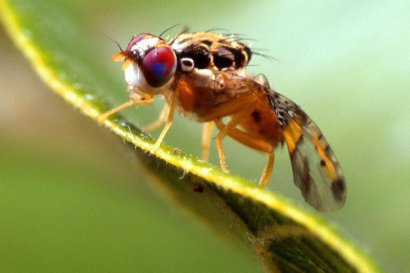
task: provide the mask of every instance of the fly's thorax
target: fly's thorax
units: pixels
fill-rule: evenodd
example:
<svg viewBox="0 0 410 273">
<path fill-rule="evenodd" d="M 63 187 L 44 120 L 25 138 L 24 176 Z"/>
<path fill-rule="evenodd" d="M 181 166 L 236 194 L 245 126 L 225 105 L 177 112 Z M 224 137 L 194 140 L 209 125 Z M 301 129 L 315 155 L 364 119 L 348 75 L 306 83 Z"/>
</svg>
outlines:
<svg viewBox="0 0 410 273">
<path fill-rule="evenodd" d="M 224 90 L 226 86 L 225 81 L 225 80 L 222 74 L 217 72 L 218 71 L 213 71 L 210 69 L 199 69 L 195 68 L 191 73 L 181 76 L 192 82 L 193 85 L 198 88 L 206 88 L 214 90 L 216 92 Z"/>
<path fill-rule="evenodd" d="M 233 37 L 227 37 L 213 33 L 203 32 L 197 32 L 195 33 L 188 33 L 177 36 L 171 43 L 172 48 L 176 54 L 178 61 L 177 72 L 187 73 L 191 72 L 194 68 L 199 69 L 208 69 L 221 71 L 225 70 L 234 69 L 234 70 L 246 67 L 251 57 L 251 52 L 250 48 Z"/>
</svg>

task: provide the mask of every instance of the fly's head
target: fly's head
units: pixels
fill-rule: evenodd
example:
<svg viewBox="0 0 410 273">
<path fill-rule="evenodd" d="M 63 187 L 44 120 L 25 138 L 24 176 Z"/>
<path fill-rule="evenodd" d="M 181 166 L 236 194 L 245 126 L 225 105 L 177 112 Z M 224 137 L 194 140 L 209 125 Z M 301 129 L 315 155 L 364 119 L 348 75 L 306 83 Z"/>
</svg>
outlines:
<svg viewBox="0 0 410 273">
<path fill-rule="evenodd" d="M 154 95 L 158 92 L 170 82 L 176 70 L 177 64 L 176 55 L 167 42 L 155 35 L 145 33 L 133 37 L 126 49 L 119 52 L 111 58 L 115 61 L 124 61 L 123 69 L 125 74 L 125 79 L 131 91 L 134 90 L 150 95 Z"/>
</svg>

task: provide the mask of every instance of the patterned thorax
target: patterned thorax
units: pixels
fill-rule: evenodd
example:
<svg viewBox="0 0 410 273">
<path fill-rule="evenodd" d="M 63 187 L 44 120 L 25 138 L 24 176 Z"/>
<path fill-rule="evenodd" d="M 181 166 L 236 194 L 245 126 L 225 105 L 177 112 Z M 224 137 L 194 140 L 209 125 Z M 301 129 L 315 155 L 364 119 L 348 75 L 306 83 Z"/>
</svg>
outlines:
<svg viewBox="0 0 410 273">
<path fill-rule="evenodd" d="M 233 37 L 228 37 L 213 33 L 205 32 L 198 32 L 194 33 L 183 33 L 176 37 L 171 43 L 172 48 L 176 54 L 178 61 L 178 66 L 177 70 L 181 72 L 189 72 L 194 68 L 200 69 L 223 70 L 239 69 L 245 67 L 248 63 L 251 57 L 251 52 L 250 48 Z"/>
</svg>

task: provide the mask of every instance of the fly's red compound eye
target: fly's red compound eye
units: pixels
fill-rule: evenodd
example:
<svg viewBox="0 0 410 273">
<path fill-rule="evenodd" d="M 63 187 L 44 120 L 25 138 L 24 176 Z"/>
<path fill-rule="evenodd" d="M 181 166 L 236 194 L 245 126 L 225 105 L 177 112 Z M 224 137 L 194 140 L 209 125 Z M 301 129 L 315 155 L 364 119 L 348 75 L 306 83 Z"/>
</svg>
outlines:
<svg viewBox="0 0 410 273">
<path fill-rule="evenodd" d="M 172 49 L 168 46 L 160 46 L 153 49 L 146 54 L 143 59 L 141 65 L 141 69 L 146 81 L 150 86 L 155 87 L 159 87 L 163 85 L 168 82 L 175 72 L 177 63 L 175 54 Z"/>
</svg>

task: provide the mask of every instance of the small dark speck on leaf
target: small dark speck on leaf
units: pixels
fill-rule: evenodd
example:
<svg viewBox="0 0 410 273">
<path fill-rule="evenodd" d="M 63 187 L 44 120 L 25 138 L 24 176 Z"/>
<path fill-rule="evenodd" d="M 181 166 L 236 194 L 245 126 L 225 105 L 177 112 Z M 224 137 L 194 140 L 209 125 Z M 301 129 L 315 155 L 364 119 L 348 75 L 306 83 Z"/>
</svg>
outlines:
<svg viewBox="0 0 410 273">
<path fill-rule="evenodd" d="M 203 193 L 204 191 L 204 189 L 202 185 L 198 183 L 194 183 L 192 186 L 192 190 L 195 192 L 199 193 Z"/>
</svg>

